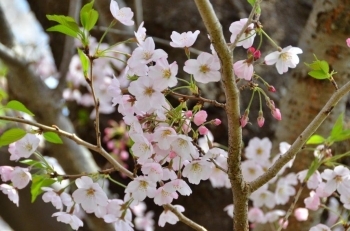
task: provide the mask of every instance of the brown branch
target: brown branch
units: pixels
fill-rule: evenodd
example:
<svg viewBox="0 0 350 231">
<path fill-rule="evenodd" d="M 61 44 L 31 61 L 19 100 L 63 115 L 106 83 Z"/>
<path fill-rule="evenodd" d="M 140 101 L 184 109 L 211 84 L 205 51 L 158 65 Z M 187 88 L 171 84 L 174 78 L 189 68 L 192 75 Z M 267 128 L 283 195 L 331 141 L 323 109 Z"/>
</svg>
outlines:
<svg viewBox="0 0 350 231">
<path fill-rule="evenodd" d="M 206 102 L 213 105 L 217 107 L 225 108 L 225 104 L 224 103 L 220 103 L 215 100 L 211 100 L 206 98 L 204 98 L 201 96 L 187 95 L 179 93 L 169 90 L 168 93 L 169 91 L 168 95 L 169 94 L 181 97 L 185 99 L 192 99 L 200 101 Z"/>
<path fill-rule="evenodd" d="M 222 83 L 226 98 L 226 107 L 225 105 L 228 123 L 228 145 L 228 173 L 232 187 L 234 209 L 235 215 L 233 219 L 234 225 L 234 230 L 244 231 L 248 231 L 248 219 L 247 215 L 248 211 L 248 206 L 249 188 L 244 180 L 242 174 L 241 161 L 242 132 L 239 121 L 240 117 L 239 95 L 239 91 L 236 84 L 232 66 L 233 61 L 232 52 L 226 44 L 222 30 L 221 24 L 216 16 L 212 6 L 208 0 L 194 0 L 209 34 L 213 45 L 217 53 L 221 63 Z"/>
<path fill-rule="evenodd" d="M 342 98 L 345 97 L 350 90 L 350 81 L 349 81 L 335 93 L 332 96 L 318 114 L 313 120 L 304 130 L 298 137 L 291 146 L 289 150 L 282 156 L 278 159 L 276 161 L 266 172 L 255 180 L 249 183 L 250 185 L 250 191 L 253 192 L 265 184 L 275 176 L 279 172 L 281 168 L 294 158 L 301 149 L 303 149 L 304 145 L 308 139 L 317 129 L 329 115 L 333 109 Z"/>
</svg>

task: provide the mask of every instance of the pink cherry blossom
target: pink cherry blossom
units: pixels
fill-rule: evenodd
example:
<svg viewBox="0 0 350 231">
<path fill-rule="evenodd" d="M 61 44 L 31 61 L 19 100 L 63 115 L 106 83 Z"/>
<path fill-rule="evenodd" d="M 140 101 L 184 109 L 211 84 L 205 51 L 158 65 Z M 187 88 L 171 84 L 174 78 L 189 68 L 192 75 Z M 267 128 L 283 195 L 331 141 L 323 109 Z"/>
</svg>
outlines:
<svg viewBox="0 0 350 231">
<path fill-rule="evenodd" d="M 164 227 L 165 225 L 165 223 L 173 224 L 173 225 L 177 223 L 179 220 L 179 218 L 173 213 L 169 210 L 164 210 L 161 214 L 158 221 L 158 225 L 161 227 Z M 183 206 L 179 205 L 173 205 L 177 211 L 182 212 L 186 211 L 185 210 Z"/>
<path fill-rule="evenodd" d="M 162 205 L 166 204 L 170 204 L 173 200 L 178 198 L 178 194 L 175 192 L 170 192 L 165 189 L 164 186 L 163 187 L 159 187 L 156 192 L 154 199 L 154 203 L 161 206 Z"/>
<path fill-rule="evenodd" d="M 153 66 L 149 67 L 149 72 L 148 74 L 151 79 L 155 82 L 157 82 L 158 86 L 163 89 L 162 90 L 167 88 L 176 86 L 177 82 L 177 80 L 176 76 L 178 72 L 178 66 L 176 62 L 174 62 L 171 64 L 169 64 L 167 59 L 166 58 L 162 58 L 157 61 L 157 62 L 155 66 Z"/>
<path fill-rule="evenodd" d="M 198 183 L 202 180 L 207 180 L 210 176 L 212 171 L 212 167 L 209 162 L 205 161 L 192 161 L 192 162 L 186 165 L 182 172 L 183 176 L 188 178 L 189 182 L 193 184 L 200 184 Z"/>
<path fill-rule="evenodd" d="M 155 182 L 160 181 L 163 177 L 163 171 L 162 167 L 159 163 L 155 162 L 147 162 L 142 165 L 141 170 L 143 174 L 148 175 L 149 179 Z"/>
<path fill-rule="evenodd" d="M 251 194 L 250 198 L 253 202 L 254 207 L 261 207 L 265 205 L 266 207 L 271 209 L 271 208 L 275 207 L 275 197 L 273 193 L 268 190 L 268 186 L 266 185 L 264 185 L 257 190 Z"/>
<path fill-rule="evenodd" d="M 308 219 L 308 215 L 309 215 L 308 209 L 304 208 L 296 208 L 294 211 L 294 215 L 298 221 L 306 221 Z"/>
<path fill-rule="evenodd" d="M 345 193 L 349 193 L 350 187 L 350 173 L 349 169 L 341 165 L 334 167 L 334 170 L 329 169 L 325 169 L 323 173 L 321 174 L 322 178 L 326 180 L 327 181 L 324 189 L 326 193 L 332 194 L 336 189 L 341 194 Z"/>
<path fill-rule="evenodd" d="M 32 177 L 30 173 L 28 168 L 15 167 L 13 171 L 11 173 L 11 180 L 13 184 L 14 187 L 18 189 L 22 189 L 27 186 L 27 184 L 31 181 Z"/>
<path fill-rule="evenodd" d="M 295 68 L 296 66 L 299 62 L 299 57 L 296 55 L 303 53 L 301 49 L 297 47 L 296 47 L 289 46 L 284 48 L 280 51 L 276 51 L 270 54 L 265 57 L 265 63 L 268 65 L 272 65 L 276 64 L 276 67 L 279 74 L 282 74 L 288 71 L 288 68 Z"/>
<path fill-rule="evenodd" d="M 0 189 L 4 194 L 8 195 L 8 197 L 10 200 L 11 201 L 17 205 L 18 208 L 19 204 L 19 197 L 17 189 L 14 188 L 14 187 L 7 184 L 2 184 L 0 185 Z"/>
<path fill-rule="evenodd" d="M 77 179 L 75 183 L 77 184 L 78 189 L 73 192 L 72 196 L 75 202 L 81 205 L 84 210 L 88 213 L 93 213 L 95 210 L 97 205 L 101 205 L 103 206 L 107 205 L 108 201 L 107 195 L 106 194 L 103 190 L 98 183 L 94 183 L 91 178 L 86 176 L 82 176 L 82 177 Z"/>
<path fill-rule="evenodd" d="M 331 231 L 331 229 L 327 226 L 323 224 L 318 224 L 318 225 L 311 227 L 309 231 Z"/>
<path fill-rule="evenodd" d="M 117 1 L 111 0 L 110 7 L 110 11 L 115 19 L 119 21 L 123 24 L 127 26 L 135 25 L 133 19 L 132 21 L 133 13 L 129 7 L 127 7 L 119 8 Z"/>
<path fill-rule="evenodd" d="M 42 196 L 43 201 L 47 203 L 50 202 L 51 202 L 53 206 L 57 209 L 62 210 L 63 206 L 64 205 L 68 207 L 72 206 L 74 204 L 70 195 L 64 192 L 63 191 L 60 195 L 57 191 L 56 193 L 53 188 L 45 187 L 40 188 L 45 192 Z"/>
<path fill-rule="evenodd" d="M 176 139 L 172 142 L 171 146 L 174 152 L 175 151 L 181 158 L 182 156 L 183 160 L 191 160 L 192 158 L 196 158 L 195 159 L 199 157 L 199 154 L 192 143 L 192 138 L 191 138 L 188 136 L 182 135 L 178 135 Z"/>
<path fill-rule="evenodd" d="M 254 24 L 252 23 L 250 24 L 249 24 L 247 28 L 240 38 L 237 44 L 237 46 L 242 46 L 247 49 L 253 45 L 254 39 L 256 35 L 254 28 Z M 230 38 L 230 42 L 233 43 L 237 37 L 238 35 L 242 30 L 245 24 L 246 24 L 248 20 L 249 19 L 245 18 L 238 21 L 234 22 L 230 25 L 229 30 L 232 34 Z"/>
<path fill-rule="evenodd" d="M 11 173 L 14 169 L 13 167 L 9 166 L 0 166 L 0 172 L 1 178 L 3 182 L 9 181 L 11 178 Z"/>
<path fill-rule="evenodd" d="M 138 44 L 143 44 L 143 43 L 146 38 L 146 29 L 147 28 L 143 27 L 144 23 L 143 21 L 139 26 L 137 32 L 133 32 L 135 33 L 135 36 L 137 40 Z"/>
<path fill-rule="evenodd" d="M 310 194 L 310 196 L 304 199 L 305 206 L 306 208 L 314 211 L 318 210 L 319 207 L 321 203 L 320 204 L 320 199 L 318 195 L 314 192 L 316 191 L 311 191 Z"/>
<path fill-rule="evenodd" d="M 248 63 L 250 62 L 247 60 L 239 60 L 233 64 L 234 71 L 237 78 L 244 79 L 248 81 L 250 81 L 252 78 L 254 70 L 252 63 Z"/>
<path fill-rule="evenodd" d="M 172 40 L 169 45 L 175 48 L 179 48 L 190 47 L 193 45 L 197 38 L 200 32 L 201 31 L 197 30 L 194 32 L 190 32 L 192 31 L 186 32 L 184 32 L 180 34 L 174 30 L 170 36 Z"/>
<path fill-rule="evenodd" d="M 78 230 L 80 226 L 81 228 L 83 225 L 83 223 L 81 219 L 79 219 L 76 215 L 64 212 L 57 212 L 52 215 L 54 218 L 55 216 L 57 217 L 57 221 L 65 223 L 70 225 L 73 230 Z"/>
<path fill-rule="evenodd" d="M 350 47 L 350 38 L 347 38 L 346 41 L 348 47 Z"/>
<path fill-rule="evenodd" d="M 252 208 L 250 208 L 248 212 L 248 220 L 251 222 L 256 223 L 254 222 L 259 223 L 264 223 L 266 222 L 265 217 L 263 212 L 260 208 L 254 207 Z"/>
<path fill-rule="evenodd" d="M 220 71 L 220 63 L 218 59 L 211 54 L 204 52 L 203 52 L 196 58 L 198 59 L 190 59 L 185 62 L 185 66 L 183 67 L 184 71 L 188 73 L 193 75 L 194 79 L 198 82 L 203 83 L 216 82 L 220 81 L 221 77 Z"/>
<path fill-rule="evenodd" d="M 139 176 L 135 178 L 134 179 L 134 180 L 130 182 L 125 190 L 126 193 L 130 193 L 132 198 L 133 198 L 138 201 L 142 201 L 147 197 L 152 198 L 155 196 L 156 190 L 156 182 L 151 181 L 148 177 L 143 176 Z"/>
<path fill-rule="evenodd" d="M 39 139 L 36 135 L 28 133 L 23 137 L 23 138 L 15 142 L 14 145 L 9 147 L 9 152 L 11 153 L 10 160 L 18 160 L 21 158 L 29 158 L 34 152 L 37 148 L 39 144 L 40 140 Z"/>
<path fill-rule="evenodd" d="M 181 195 L 188 196 L 192 193 L 192 191 L 191 189 L 185 181 L 181 179 L 175 179 L 169 182 L 168 182 L 163 186 L 165 190 L 169 192 L 173 192 L 178 191 Z"/>
<path fill-rule="evenodd" d="M 194 116 L 193 122 L 198 126 L 202 125 L 206 120 L 208 115 L 207 116 L 207 112 L 203 110 L 201 110 L 197 112 Z"/>
<path fill-rule="evenodd" d="M 217 126 L 221 124 L 222 123 L 220 119 L 214 119 L 212 122 L 213 124 Z"/>
</svg>

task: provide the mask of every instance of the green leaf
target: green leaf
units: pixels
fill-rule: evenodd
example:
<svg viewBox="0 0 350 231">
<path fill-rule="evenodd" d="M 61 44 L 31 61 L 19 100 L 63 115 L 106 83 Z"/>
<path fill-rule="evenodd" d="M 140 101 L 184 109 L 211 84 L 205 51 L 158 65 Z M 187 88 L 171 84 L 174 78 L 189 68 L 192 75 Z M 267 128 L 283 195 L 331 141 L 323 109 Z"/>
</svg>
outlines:
<svg viewBox="0 0 350 231">
<path fill-rule="evenodd" d="M 257 0 L 247 0 L 249 4 L 253 7 L 256 1 Z"/>
<path fill-rule="evenodd" d="M 331 157 L 325 159 L 324 162 L 326 165 L 331 166 L 335 165 L 339 159 L 350 156 L 350 152 L 347 152 L 343 154 L 338 154 Z"/>
<path fill-rule="evenodd" d="M 88 31 L 90 31 L 95 25 L 98 19 L 98 13 L 96 10 L 92 9 L 94 2 L 95 1 L 91 1 L 91 2 L 85 5 L 84 6 L 81 10 L 80 13 L 80 20 L 83 27 Z"/>
<path fill-rule="evenodd" d="M 74 18 L 68 16 L 60 15 L 46 15 L 46 16 L 50 21 L 54 21 L 64 26 L 77 33 L 81 32 L 80 31 L 80 29 L 78 25 L 75 21 Z"/>
<path fill-rule="evenodd" d="M 314 135 L 310 137 L 306 143 L 307 144 L 320 144 L 324 142 L 325 140 L 325 138 L 319 135 Z"/>
<path fill-rule="evenodd" d="M 46 30 L 50 32 L 52 31 L 59 32 L 72 37 L 76 38 L 78 37 L 78 33 L 70 29 L 70 28 L 63 25 L 58 25 L 51 27 Z"/>
<path fill-rule="evenodd" d="M 319 60 L 319 65 L 321 70 L 326 74 L 330 73 L 329 72 L 329 66 L 327 62 L 323 60 L 321 60 L 320 62 Z"/>
<path fill-rule="evenodd" d="M 4 132 L 1 136 L 0 139 L 0 147 L 6 145 L 10 144 L 18 140 L 19 140 L 25 136 L 27 132 L 21 129 L 17 128 L 13 128 L 9 130 Z"/>
<path fill-rule="evenodd" d="M 5 108 L 23 112 L 31 116 L 33 116 L 35 115 L 20 102 L 15 100 L 11 100 L 11 101 L 7 103 L 4 107 Z"/>
<path fill-rule="evenodd" d="M 44 137 L 46 141 L 57 144 L 61 144 L 63 143 L 61 139 L 56 133 L 52 132 L 45 132 L 43 133 L 43 137 Z"/>
<path fill-rule="evenodd" d="M 33 175 L 32 177 L 31 194 L 32 195 L 31 202 L 33 203 L 40 194 L 43 193 L 42 187 L 47 187 L 51 185 L 57 181 L 53 179 L 52 179 L 47 176 L 43 175 Z"/>
<path fill-rule="evenodd" d="M 310 166 L 306 175 L 304 179 L 304 182 L 307 182 L 311 176 L 315 173 L 316 170 L 320 167 L 321 163 L 319 160 L 320 159 L 315 158 L 317 159 L 314 159 Z"/>
<path fill-rule="evenodd" d="M 331 141 L 337 142 L 342 141 L 349 139 L 350 139 L 350 130 L 343 130 L 342 132 L 334 136 L 332 136 L 330 137 Z"/>
<path fill-rule="evenodd" d="M 335 137 L 343 131 L 343 125 L 344 115 L 342 112 L 338 117 L 332 129 L 330 137 Z"/>
<path fill-rule="evenodd" d="M 325 79 L 329 78 L 328 74 L 325 73 L 321 70 L 313 70 L 315 71 L 311 71 L 307 73 L 312 77 L 316 79 Z"/>
<path fill-rule="evenodd" d="M 87 76 L 87 74 L 89 67 L 89 60 L 88 58 L 83 51 L 78 48 L 77 47 L 78 52 L 81 62 L 84 74 L 84 76 Z"/>
</svg>

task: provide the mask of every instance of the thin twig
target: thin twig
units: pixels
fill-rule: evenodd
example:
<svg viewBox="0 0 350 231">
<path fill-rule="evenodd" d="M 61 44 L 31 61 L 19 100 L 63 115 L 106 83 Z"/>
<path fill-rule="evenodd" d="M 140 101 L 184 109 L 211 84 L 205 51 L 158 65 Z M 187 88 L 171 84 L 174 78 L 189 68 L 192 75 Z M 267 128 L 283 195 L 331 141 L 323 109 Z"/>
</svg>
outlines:
<svg viewBox="0 0 350 231">
<path fill-rule="evenodd" d="M 169 93 L 169 94 L 181 97 L 185 99 L 192 99 L 200 101 L 206 102 L 218 107 L 225 108 L 225 104 L 224 103 L 220 103 L 215 100 L 211 100 L 206 98 L 200 97 L 202 96 L 187 95 L 175 92 L 170 90 Z"/>
<path fill-rule="evenodd" d="M 125 168 L 118 162 L 107 152 L 102 148 L 87 142 L 83 140 L 74 134 L 62 130 L 58 127 L 54 125 L 50 126 L 48 126 L 35 122 L 27 120 L 21 118 L 17 118 L 5 116 L 0 116 L 0 120 L 10 121 L 25 124 L 31 125 L 40 129 L 43 131 L 48 131 L 53 132 L 68 138 L 72 140 L 78 144 L 83 146 L 100 154 L 109 161 L 112 165 L 117 171 L 121 172 L 127 176 L 132 179 L 133 175 L 130 171 Z"/>
<path fill-rule="evenodd" d="M 136 25 L 140 25 L 143 20 L 143 9 L 142 0 L 134 0 L 135 9 L 136 13 Z"/>
</svg>

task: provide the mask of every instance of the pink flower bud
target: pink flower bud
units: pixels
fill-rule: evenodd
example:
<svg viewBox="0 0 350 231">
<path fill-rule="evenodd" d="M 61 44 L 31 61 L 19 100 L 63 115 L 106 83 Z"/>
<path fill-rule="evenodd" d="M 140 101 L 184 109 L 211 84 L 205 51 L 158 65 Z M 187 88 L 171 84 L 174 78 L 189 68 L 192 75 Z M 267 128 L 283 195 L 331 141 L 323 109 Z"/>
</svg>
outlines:
<svg viewBox="0 0 350 231">
<path fill-rule="evenodd" d="M 177 156 L 176 152 L 172 151 L 170 151 L 169 156 L 170 159 L 172 159 L 176 157 L 177 157 Z"/>
<path fill-rule="evenodd" d="M 309 215 L 308 209 L 304 208 L 297 208 L 296 210 L 295 208 L 294 215 L 298 221 L 306 221 L 308 219 L 308 215 Z"/>
<path fill-rule="evenodd" d="M 261 112 L 261 115 L 258 116 L 257 121 L 259 127 L 262 127 L 264 125 L 265 119 L 262 114 Z"/>
<path fill-rule="evenodd" d="M 241 118 L 240 121 L 242 129 L 244 127 L 245 127 L 249 120 L 248 116 L 249 114 L 249 110 L 246 110 L 244 114 Z"/>
<path fill-rule="evenodd" d="M 209 131 L 205 126 L 200 126 L 198 129 L 199 134 L 203 135 L 207 135 Z"/>
<path fill-rule="evenodd" d="M 205 122 L 207 118 L 207 112 L 203 110 L 201 110 L 197 112 L 194 116 L 194 120 L 193 120 L 196 125 L 199 126 Z"/>
<path fill-rule="evenodd" d="M 213 122 L 213 124 L 217 126 L 221 124 L 221 120 L 219 119 L 214 119 Z"/>
<path fill-rule="evenodd" d="M 269 85 L 268 87 L 268 91 L 272 92 L 276 92 L 276 88 L 275 90 L 274 86 Z"/>
<path fill-rule="evenodd" d="M 349 38 L 347 39 L 346 40 L 347 46 L 350 47 L 350 38 Z"/>
<path fill-rule="evenodd" d="M 247 53 L 250 54 L 254 54 L 255 50 L 256 51 L 254 47 L 251 47 L 247 49 Z"/>
<path fill-rule="evenodd" d="M 276 108 L 270 112 L 272 113 L 272 114 L 275 119 L 280 120 L 282 119 L 281 113 L 279 109 L 277 108 Z"/>
<path fill-rule="evenodd" d="M 261 53 L 260 50 L 256 50 L 253 54 L 254 60 L 256 60 L 260 58 L 261 57 Z"/>
<path fill-rule="evenodd" d="M 187 118 L 191 118 L 193 113 L 191 112 L 193 111 L 189 110 L 185 112 L 186 119 Z"/>
</svg>

